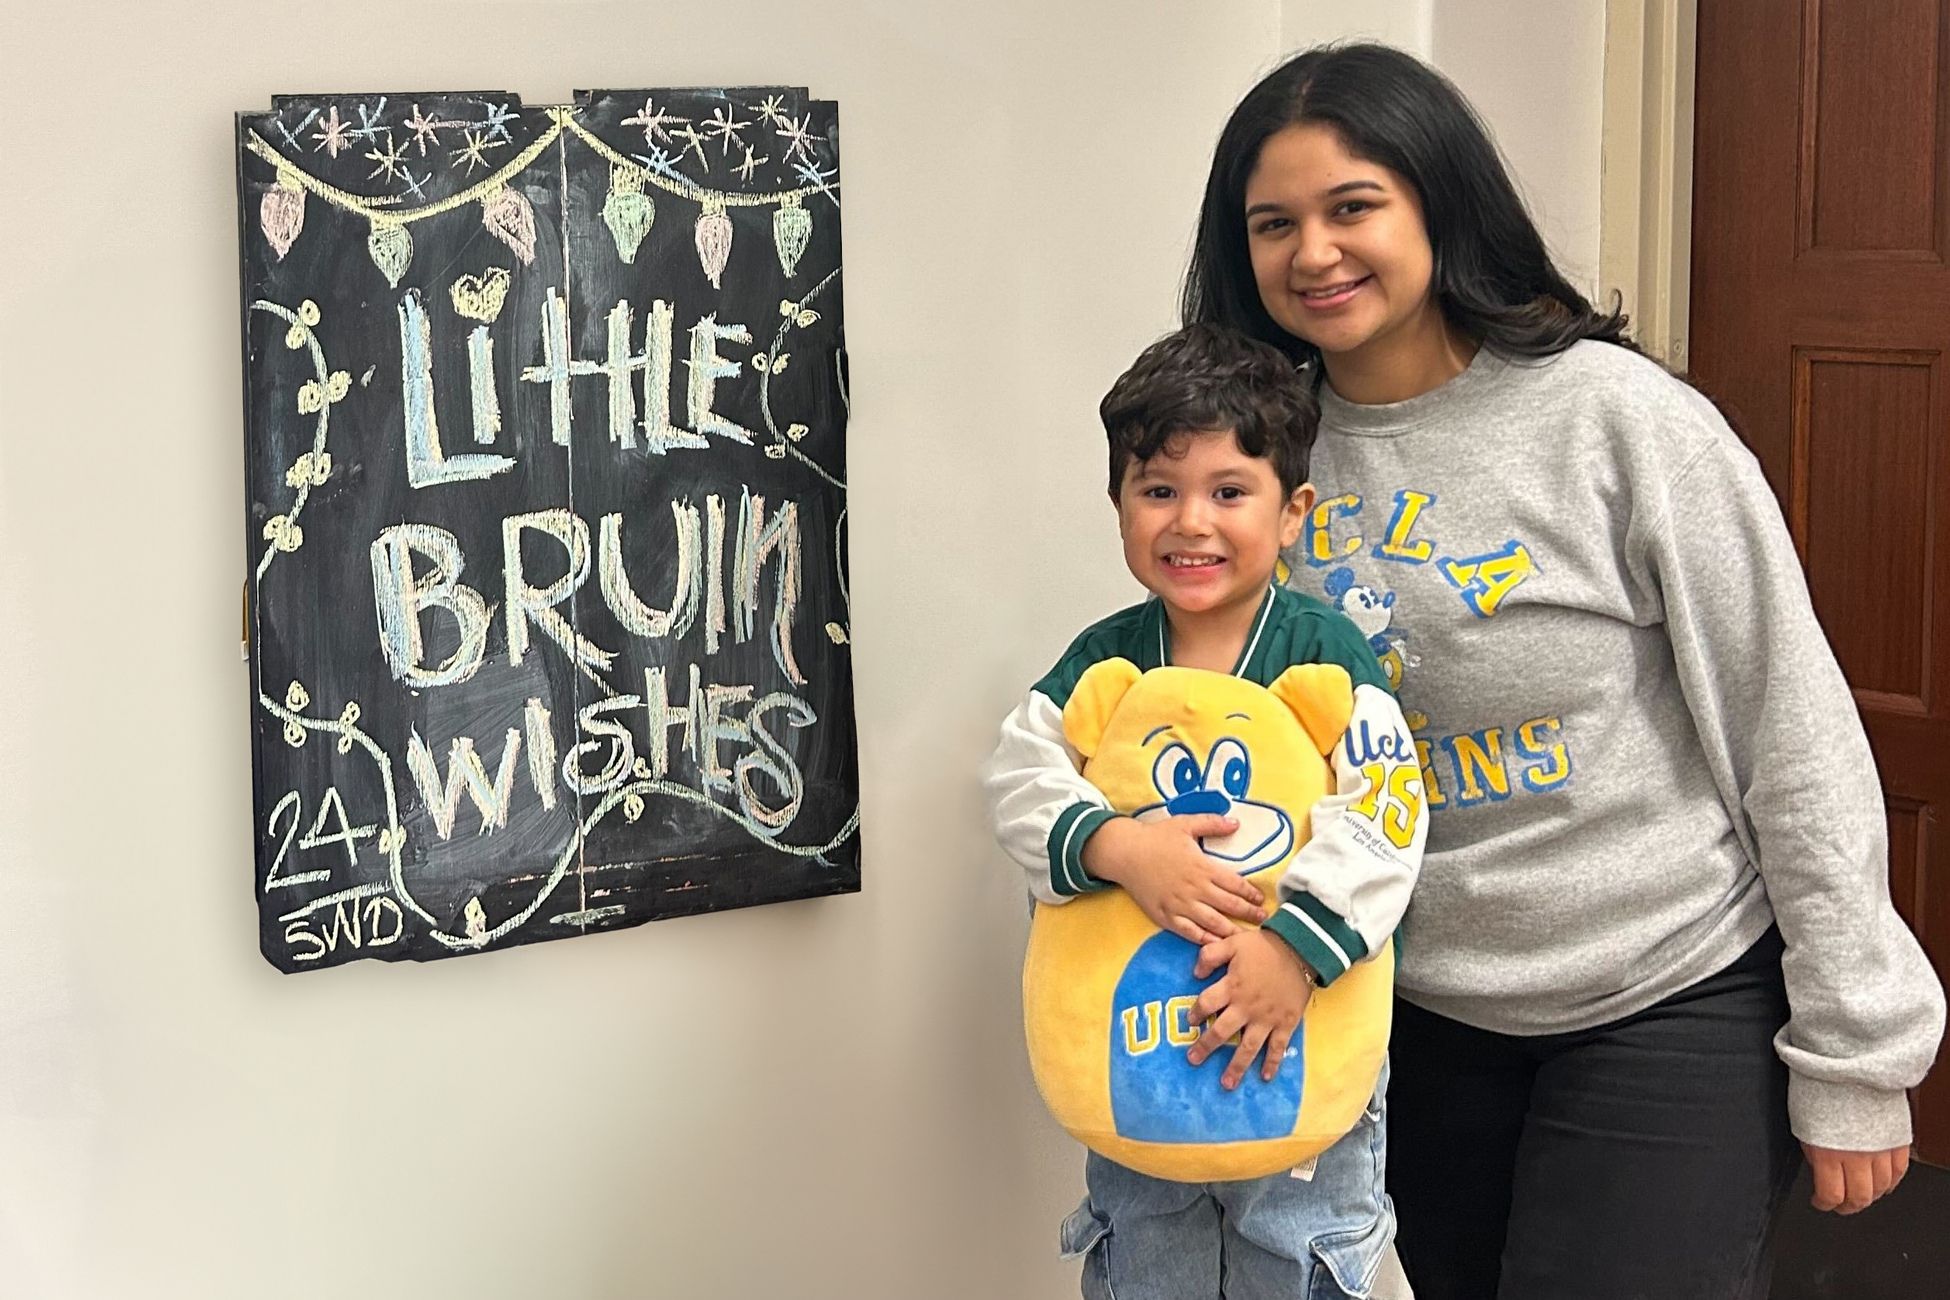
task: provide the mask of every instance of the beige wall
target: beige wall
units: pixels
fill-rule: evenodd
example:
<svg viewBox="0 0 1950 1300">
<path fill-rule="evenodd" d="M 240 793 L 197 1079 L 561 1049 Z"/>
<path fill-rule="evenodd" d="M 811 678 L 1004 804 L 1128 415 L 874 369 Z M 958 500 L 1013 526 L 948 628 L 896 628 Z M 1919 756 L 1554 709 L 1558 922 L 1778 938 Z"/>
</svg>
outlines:
<svg viewBox="0 0 1950 1300">
<path fill-rule="evenodd" d="M 1167 325 L 1207 154 L 1224 113 L 1278 43 L 1273 5 L 854 0 L 844 4 L 168 3 L 8 3 L 4 39 L 6 311 L 0 348 L 0 662 L 8 706 L 0 785 L 0 1294 L 9 1297 L 640 1297 L 896 1300 L 1072 1295 L 1075 1271 L 1054 1258 L 1055 1224 L 1078 1195 L 1080 1158 L 1035 1101 L 1020 1045 L 1016 980 L 1026 913 L 1020 883 L 988 844 L 971 776 L 1008 704 L 1073 629 L 1127 594 L 1100 489 L 1093 404 L 1128 356 Z M 279 977 L 255 952 L 245 670 L 237 654 L 242 492 L 232 114 L 283 90 L 506 87 L 543 102 L 577 86 L 802 83 L 841 103 L 844 137 L 855 636 L 866 858 L 864 894 L 702 917 L 418 967 L 369 964 Z"/>
<path fill-rule="evenodd" d="M 1598 281 L 1600 237 L 1600 148 L 1603 104 L 1604 0 L 1435 0 L 1431 58 L 1462 89 L 1491 127 L 1546 241 L 1567 277 L 1589 295 Z"/>
<path fill-rule="evenodd" d="M 1026 912 L 1018 882 L 988 844 L 971 775 L 1006 707 L 1080 621 L 1129 597 L 1099 482 L 1094 402 L 1138 346 L 1167 327 L 1210 144 L 1229 105 L 1293 40 L 1289 4 L 1022 0 L 750 0 L 738 7 L 444 0 L 7 2 L 0 53 L 7 309 L 0 321 L 0 674 L 7 707 L 0 756 L 0 1295 L 28 1297 L 635 1297 L 938 1300 L 1073 1295 L 1074 1270 L 1053 1258 L 1054 1223 L 1077 1197 L 1079 1156 L 1037 1104 L 1020 1051 L 1015 983 Z M 541 103 L 583 86 L 802 83 L 843 106 L 854 605 L 866 892 L 698 918 L 418 967 L 364 963 L 296 978 L 276 975 L 255 953 L 246 679 L 237 651 L 241 453 L 232 114 L 282 91 L 504 86 Z"/>
</svg>

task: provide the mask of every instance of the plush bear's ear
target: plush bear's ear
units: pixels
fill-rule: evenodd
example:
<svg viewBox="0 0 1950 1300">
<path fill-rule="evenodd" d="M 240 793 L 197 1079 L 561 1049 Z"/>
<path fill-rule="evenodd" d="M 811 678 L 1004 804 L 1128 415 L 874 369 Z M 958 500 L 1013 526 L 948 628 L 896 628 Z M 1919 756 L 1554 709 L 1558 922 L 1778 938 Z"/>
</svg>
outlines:
<svg viewBox="0 0 1950 1300">
<path fill-rule="evenodd" d="M 1351 678 L 1344 668 L 1333 664 L 1307 664 L 1289 667 L 1271 684 L 1270 691 L 1290 709 L 1323 756 L 1333 748 L 1347 728 L 1353 707 Z"/>
<path fill-rule="evenodd" d="M 1086 758 L 1094 756 L 1110 718 L 1127 692 L 1142 674 L 1133 662 L 1120 658 L 1113 658 L 1093 664 L 1079 679 L 1063 712 L 1064 732 L 1069 741 Z"/>
</svg>

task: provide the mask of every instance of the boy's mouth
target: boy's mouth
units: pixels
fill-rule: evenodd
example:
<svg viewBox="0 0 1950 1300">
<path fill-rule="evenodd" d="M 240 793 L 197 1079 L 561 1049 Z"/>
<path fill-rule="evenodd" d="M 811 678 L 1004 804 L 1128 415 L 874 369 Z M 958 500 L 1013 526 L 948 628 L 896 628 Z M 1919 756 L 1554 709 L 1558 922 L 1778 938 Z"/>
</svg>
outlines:
<svg viewBox="0 0 1950 1300">
<path fill-rule="evenodd" d="M 1172 553 L 1162 557 L 1166 567 L 1183 569 L 1216 567 L 1224 562 L 1222 557 L 1216 556 Z"/>
</svg>

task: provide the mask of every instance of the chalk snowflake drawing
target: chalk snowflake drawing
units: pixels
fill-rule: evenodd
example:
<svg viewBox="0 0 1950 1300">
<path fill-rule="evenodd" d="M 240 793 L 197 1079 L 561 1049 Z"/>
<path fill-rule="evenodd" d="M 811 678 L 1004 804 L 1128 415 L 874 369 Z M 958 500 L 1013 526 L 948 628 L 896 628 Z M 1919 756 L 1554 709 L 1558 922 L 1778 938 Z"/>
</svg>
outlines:
<svg viewBox="0 0 1950 1300">
<path fill-rule="evenodd" d="M 646 97 L 643 108 L 637 114 L 621 119 L 622 124 L 641 126 L 646 146 L 653 146 L 660 141 L 671 142 L 670 127 L 677 125 L 689 125 L 690 118 L 672 115 L 655 107 L 653 99 Z"/>
<path fill-rule="evenodd" d="M 406 143 L 393 141 L 390 136 L 383 146 L 367 152 L 364 157 L 375 163 L 375 167 L 368 175 L 367 180 L 383 177 L 390 182 L 404 166 Z"/>
<path fill-rule="evenodd" d="M 260 859 L 265 954 L 283 970 L 313 969 L 358 957 L 425 958 L 623 926 L 685 911 L 857 888 L 858 805 L 824 803 L 803 843 L 801 800 L 757 718 L 784 736 L 816 721 L 799 697 L 814 661 L 851 645 L 841 434 L 849 401 L 837 339 L 838 243 L 816 213 L 839 211 L 837 141 L 799 92 L 651 91 L 534 108 L 505 95 L 303 99 L 239 122 L 249 239 L 259 240 L 259 279 L 247 279 L 246 317 L 282 326 L 284 349 L 303 361 L 298 375 L 265 369 L 254 390 L 281 395 L 250 423 L 299 420 L 255 515 L 251 605 L 255 700 L 290 773 L 319 752 L 342 759 L 323 788 L 265 788 Z M 566 548 L 569 576 L 540 587 L 516 577 L 484 599 L 452 536 L 432 524 L 394 523 L 371 545 L 373 573 L 461 628 L 460 645 L 422 651 L 417 619 L 379 623 L 383 650 L 426 665 L 418 694 L 463 686 L 475 674 L 490 619 L 508 619 L 508 668 L 547 645 L 585 680 L 582 701 L 532 694 L 503 736 L 419 735 L 382 742 L 367 719 L 394 719 L 398 708 L 312 668 L 267 680 L 265 602 L 345 540 L 343 515 L 375 471 L 373 419 L 404 420 L 414 487 L 505 473 L 515 461 L 489 449 L 462 454 L 471 403 L 473 441 L 506 450 L 502 395 L 539 384 L 542 445 L 568 447 L 577 414 L 566 394 L 608 380 L 610 446 L 641 458 L 741 454 L 795 468 L 833 501 L 809 536 L 833 557 L 834 602 L 808 625 L 821 652 L 793 635 L 801 569 L 801 498 L 746 487 L 668 502 L 676 583 L 667 609 L 649 606 L 623 570 L 623 540 L 656 512 L 587 517 L 557 507 L 506 518 L 508 554 L 530 537 Z M 651 234 L 674 220 L 712 293 L 769 281 L 783 288 L 770 338 L 746 306 L 720 321 L 727 300 L 680 327 L 669 301 L 598 299 L 594 340 L 568 332 L 589 257 L 633 267 L 651 245 L 666 269 L 681 246 Z M 784 687 L 760 698 L 748 687 L 682 686 L 677 667 L 634 680 L 553 609 L 584 577 L 631 636 L 697 638 L 708 655 L 752 640 Z M 754 880 L 716 902 L 708 863 L 591 861 L 591 834 L 605 825 L 653 835 L 682 816 L 733 829 L 811 882 L 771 896 Z M 510 814 L 522 772 L 537 804 L 561 819 L 560 844 L 505 880 L 483 880 L 458 896 L 425 865 L 477 835 L 516 835 Z M 635 753 L 605 747 L 612 707 L 706 708 L 750 708 L 750 720 L 704 720 L 728 755 L 706 752 L 693 780 L 680 775 L 674 731 Z M 430 268 L 416 270 L 416 231 L 470 209 L 492 239 L 455 268 L 451 238 L 427 233 Z M 360 405 L 375 345 L 401 360 L 389 417 Z M 462 368 L 460 429 L 436 429 L 429 397 L 435 371 Z M 445 299 L 467 345 L 432 362 L 427 305 Z M 607 238 L 572 245 L 561 221 L 593 163 L 597 183 L 575 209 Z M 541 320 L 541 364 L 496 362 L 496 335 L 509 347 Z M 724 414 L 719 386 L 744 373 L 753 387 L 745 428 Z M 347 245 L 345 222 L 363 234 L 370 285 L 328 257 Z M 375 298 L 399 304 L 382 330 L 339 317 Z M 334 366 L 319 331 L 338 325 L 333 352 L 350 348 L 351 366 Z M 761 609 L 760 574 L 776 585 L 770 617 Z M 747 136 L 763 131 L 783 142 L 762 155 Z M 850 685 L 841 735 L 851 753 Z M 631 872 L 660 871 L 654 894 Z M 512 264 L 481 264 L 485 246 Z M 530 324 L 509 325 L 517 301 Z"/>
<path fill-rule="evenodd" d="M 317 149 L 324 150 L 335 160 L 341 150 L 351 146 L 350 124 L 341 120 L 337 106 L 333 105 L 329 110 L 321 128 L 312 138 L 317 142 Z"/>
<path fill-rule="evenodd" d="M 411 132 L 420 157 L 426 157 L 429 147 L 437 149 L 441 147 L 438 131 L 465 126 L 463 122 L 426 117 L 416 102 L 412 107 L 412 113 L 403 125 Z"/>
<path fill-rule="evenodd" d="M 739 133 L 749 126 L 749 121 L 737 121 L 735 107 L 726 106 L 713 109 L 707 131 L 721 143 L 721 152 L 728 157 L 732 146 L 735 142 L 742 147 L 744 143 Z"/>
</svg>

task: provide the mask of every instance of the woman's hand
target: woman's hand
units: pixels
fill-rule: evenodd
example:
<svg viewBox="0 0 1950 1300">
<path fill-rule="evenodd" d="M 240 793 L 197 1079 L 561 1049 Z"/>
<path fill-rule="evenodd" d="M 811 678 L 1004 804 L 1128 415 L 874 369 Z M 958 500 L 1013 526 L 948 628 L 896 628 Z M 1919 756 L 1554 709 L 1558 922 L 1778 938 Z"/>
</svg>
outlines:
<svg viewBox="0 0 1950 1300">
<path fill-rule="evenodd" d="M 1802 1147 L 1813 1172 L 1813 1191 L 1811 1203 L 1815 1209 L 1849 1215 L 1865 1209 L 1890 1191 L 1901 1181 L 1909 1165 L 1910 1149 L 1905 1145 L 1878 1151 L 1845 1151 L 1822 1147 L 1803 1142 Z"/>
</svg>

